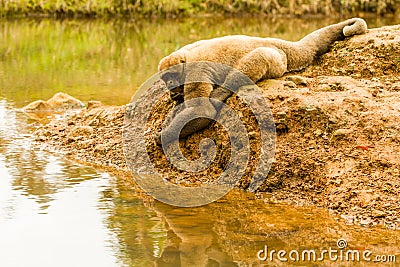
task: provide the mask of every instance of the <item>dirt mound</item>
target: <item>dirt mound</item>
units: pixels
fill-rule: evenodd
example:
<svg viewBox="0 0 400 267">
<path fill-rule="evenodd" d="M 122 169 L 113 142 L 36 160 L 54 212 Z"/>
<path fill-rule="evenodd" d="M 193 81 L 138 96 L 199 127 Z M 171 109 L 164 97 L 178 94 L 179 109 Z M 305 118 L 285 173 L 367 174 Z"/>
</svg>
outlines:
<svg viewBox="0 0 400 267">
<path fill-rule="evenodd" d="M 357 79 L 362 78 L 373 78 L 380 77 L 384 83 L 392 85 L 394 90 L 400 90 L 399 84 L 397 79 L 399 74 L 400 64 L 400 58 L 399 54 L 400 44 L 400 25 L 395 25 L 374 29 L 370 29 L 367 34 L 355 36 L 342 42 L 336 42 L 332 49 L 332 52 L 322 56 L 317 64 L 308 68 L 303 74 L 310 77 L 315 77 L 323 75 L 346 75 Z"/>
<path fill-rule="evenodd" d="M 330 209 L 334 213 L 340 214 L 348 224 L 372 225 L 380 223 L 394 229 L 400 228 L 400 210 L 398 206 L 400 191 L 400 97 L 400 48 L 399 25 L 370 30 L 367 34 L 336 43 L 331 52 L 323 56 L 318 63 L 295 75 L 289 75 L 278 80 L 266 80 L 258 84 L 269 103 L 275 120 L 277 134 L 275 160 L 266 180 L 259 189 L 258 196 L 268 202 L 287 202 L 299 205 L 314 205 Z M 126 165 L 122 150 L 122 129 L 126 107 L 105 107 L 101 106 L 82 111 L 40 127 L 36 133 L 36 140 L 48 149 L 62 151 L 71 157 L 82 162 L 126 170 Z M 217 160 L 210 169 L 198 176 L 171 168 L 159 148 L 151 140 L 151 133 L 160 129 L 167 110 L 173 105 L 166 97 L 162 107 L 163 111 L 152 114 L 149 125 L 147 148 L 158 170 L 166 175 L 171 182 L 193 185 L 209 182 L 224 169 L 229 158 L 229 139 L 218 124 L 213 124 L 210 128 L 181 141 L 182 152 L 190 159 L 198 158 L 198 142 L 207 136 L 217 143 Z M 259 131 L 246 106 L 236 96 L 228 99 L 228 104 L 242 114 L 251 138 L 251 150 L 250 161 L 240 187 L 246 188 L 257 163 L 260 142 Z"/>
</svg>

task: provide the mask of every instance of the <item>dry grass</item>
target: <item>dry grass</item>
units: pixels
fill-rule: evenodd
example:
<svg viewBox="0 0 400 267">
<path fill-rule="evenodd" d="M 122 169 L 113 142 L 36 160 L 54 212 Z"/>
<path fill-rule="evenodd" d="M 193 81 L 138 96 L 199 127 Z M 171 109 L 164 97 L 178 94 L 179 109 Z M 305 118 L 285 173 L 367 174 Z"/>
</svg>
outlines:
<svg viewBox="0 0 400 267">
<path fill-rule="evenodd" d="M 151 0 L 144 1 L 132 0 L 0 0 L 0 16 L 4 17 L 38 15 L 40 16 L 73 17 L 79 16 L 84 17 L 105 17 L 116 16 L 139 17 L 170 17 L 191 16 L 201 14 L 215 13 L 229 15 L 241 15 L 245 14 L 262 15 L 289 15 L 296 16 L 308 14 L 315 14 L 330 15 L 342 13 L 367 12 L 374 12 L 381 15 L 398 12 L 400 9 L 400 0 L 321 0 L 317 1 L 309 0 L 266 0 L 262 1 L 248 0 Z"/>
</svg>

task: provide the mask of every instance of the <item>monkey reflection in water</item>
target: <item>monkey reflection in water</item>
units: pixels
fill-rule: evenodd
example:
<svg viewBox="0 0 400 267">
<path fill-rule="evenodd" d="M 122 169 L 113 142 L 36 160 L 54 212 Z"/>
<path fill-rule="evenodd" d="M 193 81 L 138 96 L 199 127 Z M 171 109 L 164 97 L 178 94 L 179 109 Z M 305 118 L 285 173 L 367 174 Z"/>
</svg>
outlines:
<svg viewBox="0 0 400 267">
<path fill-rule="evenodd" d="M 188 242 L 184 242 L 170 229 L 167 234 L 167 239 L 168 245 L 163 250 L 159 258 L 155 262 L 157 267 L 170 267 L 193 266 L 216 267 L 235 267 L 239 265 L 233 261 L 231 257 L 225 253 L 214 244 L 209 242 L 211 237 L 206 235 L 206 242 L 199 244 Z"/>
</svg>

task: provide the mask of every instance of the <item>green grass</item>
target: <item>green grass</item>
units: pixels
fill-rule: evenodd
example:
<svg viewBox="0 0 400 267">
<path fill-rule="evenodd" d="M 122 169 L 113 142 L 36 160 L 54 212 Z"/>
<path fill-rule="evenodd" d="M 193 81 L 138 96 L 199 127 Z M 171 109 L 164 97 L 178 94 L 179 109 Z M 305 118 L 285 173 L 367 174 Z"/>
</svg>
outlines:
<svg viewBox="0 0 400 267">
<path fill-rule="evenodd" d="M 72 17 L 80 16 L 83 17 L 107 17 L 114 16 L 139 17 L 176 17 L 191 16 L 201 14 L 216 14 L 241 15 L 245 14 L 272 15 L 287 15 L 298 16 L 306 14 L 332 14 L 351 12 L 373 12 L 381 14 L 395 13 L 400 10 L 400 0 L 372 0 L 368 1 L 352 0 L 322 0 L 318 1 L 308 0 L 266 0 L 262 1 L 250 0 L 144 0 L 140 1 L 136 0 L 0 0 L 0 16 L 24 16 L 37 15 L 41 16 Z"/>
</svg>

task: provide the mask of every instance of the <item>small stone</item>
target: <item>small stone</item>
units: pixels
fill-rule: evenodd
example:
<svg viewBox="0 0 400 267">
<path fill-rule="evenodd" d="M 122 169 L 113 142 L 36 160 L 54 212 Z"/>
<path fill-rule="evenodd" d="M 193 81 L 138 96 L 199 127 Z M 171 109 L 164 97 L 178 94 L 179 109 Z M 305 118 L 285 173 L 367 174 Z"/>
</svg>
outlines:
<svg viewBox="0 0 400 267">
<path fill-rule="evenodd" d="M 291 75 L 293 76 L 289 76 L 285 77 L 285 80 L 288 81 L 292 82 L 296 85 L 305 86 L 307 86 L 307 82 L 305 78 L 301 76 L 295 75 Z"/>
<path fill-rule="evenodd" d="M 283 119 L 287 117 L 287 113 L 284 111 L 279 111 L 281 112 L 277 112 L 276 115 L 278 119 Z"/>
<path fill-rule="evenodd" d="M 373 194 L 373 191 L 371 190 L 362 190 L 358 193 L 358 197 L 360 204 L 360 206 L 364 208 L 370 205 L 374 201 L 379 201 L 380 199 L 379 195 L 377 194 Z"/>
<path fill-rule="evenodd" d="M 338 130 L 334 131 L 333 136 L 338 139 L 342 139 L 346 137 L 352 133 L 353 131 L 349 129 L 336 129 Z"/>
<path fill-rule="evenodd" d="M 371 90 L 371 93 L 373 97 L 377 97 L 378 93 L 379 93 L 379 89 L 375 88 Z"/>
<path fill-rule="evenodd" d="M 316 137 L 319 137 L 323 135 L 323 131 L 321 129 L 317 129 L 313 132 Z"/>
<path fill-rule="evenodd" d="M 254 131 L 252 131 L 248 133 L 248 135 L 250 139 L 254 139 L 256 137 L 257 133 Z"/>
<path fill-rule="evenodd" d="M 98 126 L 100 121 L 99 120 L 98 118 L 95 118 L 90 121 L 88 123 L 89 126 Z"/>
<path fill-rule="evenodd" d="M 331 118 L 330 116 L 328 122 L 332 124 L 336 124 L 340 121 L 339 120 L 336 116 L 334 117 L 332 116 Z"/>
<path fill-rule="evenodd" d="M 76 145 L 77 148 L 82 149 L 86 149 L 94 142 L 91 140 L 85 140 L 78 142 Z"/>
<path fill-rule="evenodd" d="M 376 73 L 376 69 L 374 67 L 370 66 L 368 66 L 367 69 L 370 73 L 371 74 L 375 74 Z"/>
<path fill-rule="evenodd" d="M 334 91 L 345 91 L 346 89 L 341 83 L 337 82 L 330 84 L 329 85 L 329 90 Z"/>
<path fill-rule="evenodd" d="M 378 210 L 373 210 L 372 212 L 372 216 L 375 218 L 381 218 L 386 216 L 386 213 L 384 211 Z"/>
<path fill-rule="evenodd" d="M 286 81 L 284 84 L 285 87 L 294 88 L 296 88 L 296 84 L 294 82 L 290 81 Z"/>
<path fill-rule="evenodd" d="M 344 218 L 345 223 L 348 225 L 352 225 L 354 224 L 355 216 L 353 215 L 345 215 L 343 214 L 340 216 L 343 220 Z"/>
<path fill-rule="evenodd" d="M 276 130 L 278 133 L 287 132 L 288 130 L 288 125 L 284 123 L 277 123 L 276 126 Z"/>
<path fill-rule="evenodd" d="M 373 222 L 372 219 L 368 218 L 364 219 L 361 219 L 360 222 L 360 226 L 364 226 L 364 227 L 372 225 Z"/>
<path fill-rule="evenodd" d="M 101 107 L 102 106 L 102 102 L 100 101 L 88 101 L 87 108 L 89 110 L 95 108 Z"/>
<path fill-rule="evenodd" d="M 391 90 L 396 91 L 400 91 L 400 85 L 398 84 L 396 84 L 392 86 L 391 89 Z"/>
<path fill-rule="evenodd" d="M 70 138 L 75 137 L 84 136 L 88 136 L 93 133 L 93 128 L 90 126 L 73 126 L 67 136 L 68 137 Z"/>
<path fill-rule="evenodd" d="M 99 153 L 101 154 L 105 154 L 109 149 L 109 147 L 107 145 L 103 144 L 98 144 L 94 149 L 94 151 Z"/>
</svg>

